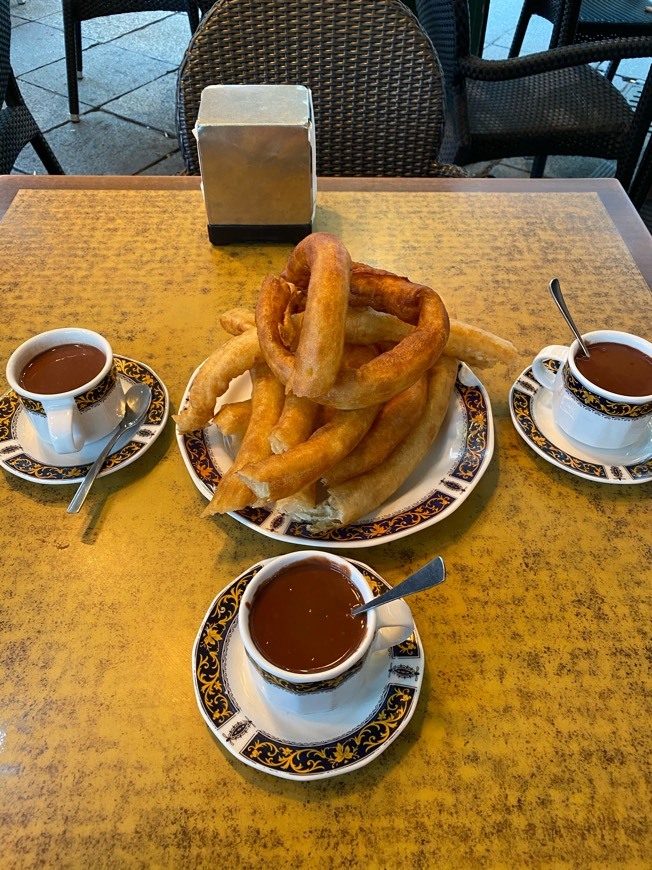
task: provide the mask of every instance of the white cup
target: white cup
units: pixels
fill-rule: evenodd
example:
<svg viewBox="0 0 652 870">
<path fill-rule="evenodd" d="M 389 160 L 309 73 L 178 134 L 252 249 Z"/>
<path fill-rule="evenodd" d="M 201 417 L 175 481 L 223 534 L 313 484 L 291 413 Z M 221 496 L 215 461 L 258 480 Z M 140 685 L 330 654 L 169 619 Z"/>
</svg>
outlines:
<svg viewBox="0 0 652 870">
<path fill-rule="evenodd" d="M 363 688 L 374 653 L 385 650 L 406 640 L 414 632 L 414 624 L 409 607 L 400 599 L 367 612 L 365 633 L 360 644 L 348 657 L 335 667 L 313 673 L 294 673 L 279 667 L 268 661 L 255 644 L 251 636 L 248 617 L 256 594 L 260 587 L 283 569 L 298 562 L 317 559 L 325 560 L 339 572 L 347 577 L 358 590 L 365 602 L 374 598 L 373 590 L 361 572 L 347 560 L 323 551 L 298 551 L 268 560 L 248 584 L 240 602 L 239 633 L 250 663 L 252 675 L 258 689 L 273 707 L 300 714 L 318 713 L 333 710 L 344 704 Z"/>
<path fill-rule="evenodd" d="M 79 328 L 60 328 L 41 333 L 21 344 L 13 353 L 8 361 L 6 373 L 9 386 L 17 395 L 39 439 L 51 447 L 59 454 L 72 454 L 80 451 L 85 444 L 101 439 L 113 431 L 123 418 L 125 409 L 124 396 L 113 363 L 113 353 L 108 341 L 96 332 Z M 101 350 L 105 358 L 105 363 L 97 375 L 79 387 L 58 393 L 35 393 L 22 386 L 19 379 L 26 365 L 40 353 L 65 344 L 81 344 L 90 345 Z"/>
<path fill-rule="evenodd" d="M 602 449 L 617 449 L 629 446 L 652 435 L 652 394 L 643 396 L 630 396 L 615 394 L 592 383 L 579 371 L 575 363 L 576 354 L 580 351 L 579 344 L 576 340 L 570 347 L 555 345 L 544 348 L 535 358 L 532 368 L 535 377 L 543 387 L 552 391 L 552 412 L 556 423 L 568 436 L 585 445 Z M 600 330 L 583 335 L 584 343 L 610 342 L 631 346 L 652 357 L 652 344 L 644 339 L 627 333 L 611 330 Z"/>
</svg>

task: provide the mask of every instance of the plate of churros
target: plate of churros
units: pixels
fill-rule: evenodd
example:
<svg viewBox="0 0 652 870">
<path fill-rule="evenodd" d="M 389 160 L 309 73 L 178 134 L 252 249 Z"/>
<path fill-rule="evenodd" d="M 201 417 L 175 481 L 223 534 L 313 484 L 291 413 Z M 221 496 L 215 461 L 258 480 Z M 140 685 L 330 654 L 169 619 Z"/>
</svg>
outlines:
<svg viewBox="0 0 652 870">
<path fill-rule="evenodd" d="M 206 358 L 192 375 L 175 418 L 179 448 L 192 480 L 209 502 L 202 516 L 226 514 L 268 536 L 293 544 L 332 547 L 361 547 L 384 543 L 438 523 L 460 506 L 480 480 L 492 457 L 494 440 L 490 400 L 474 369 L 511 361 L 517 352 L 510 342 L 450 316 L 437 291 L 384 270 L 352 261 L 341 240 L 327 233 L 314 233 L 298 244 L 280 276 L 268 275 L 263 282 L 255 310 L 232 309 L 222 314 L 220 324 L 231 337 Z"/>
</svg>

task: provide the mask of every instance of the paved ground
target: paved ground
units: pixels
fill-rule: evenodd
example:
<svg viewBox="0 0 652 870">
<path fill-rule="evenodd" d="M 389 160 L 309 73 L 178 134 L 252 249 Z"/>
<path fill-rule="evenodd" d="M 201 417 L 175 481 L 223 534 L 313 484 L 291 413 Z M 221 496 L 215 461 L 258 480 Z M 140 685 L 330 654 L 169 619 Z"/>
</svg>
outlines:
<svg viewBox="0 0 652 870">
<path fill-rule="evenodd" d="M 67 174 L 175 174 L 184 169 L 176 138 L 174 117 L 176 73 L 191 33 L 186 15 L 181 13 L 135 13 L 96 19 L 82 23 L 84 78 L 79 83 L 81 122 L 74 125 L 69 119 L 68 110 L 61 0 L 26 0 L 22 5 L 12 0 L 12 63 L 24 96 Z M 484 55 L 488 58 L 506 58 L 522 0 L 491 0 Z M 612 166 L 601 160 L 577 158 L 550 158 L 545 173 L 554 176 L 601 176 L 613 174 Z M 634 98 L 647 72 L 649 61 L 630 61 L 621 63 L 616 83 Z M 529 175 L 529 160 L 519 158 L 471 167 L 474 173 L 501 176 Z M 552 27 L 548 22 L 535 17 L 528 31 L 523 53 L 547 48 Z M 18 158 L 15 171 L 26 173 L 45 171 L 29 145 Z"/>
</svg>

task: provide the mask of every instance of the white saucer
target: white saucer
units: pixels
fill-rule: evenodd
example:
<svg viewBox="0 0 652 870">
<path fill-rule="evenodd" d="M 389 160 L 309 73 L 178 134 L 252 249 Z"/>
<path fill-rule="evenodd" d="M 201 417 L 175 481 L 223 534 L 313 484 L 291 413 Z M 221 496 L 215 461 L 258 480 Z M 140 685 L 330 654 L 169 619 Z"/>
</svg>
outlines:
<svg viewBox="0 0 652 870">
<path fill-rule="evenodd" d="M 293 780 L 323 779 L 356 770 L 372 761 L 390 745 L 406 727 L 416 708 L 423 678 L 424 656 L 417 629 L 403 644 L 374 655 L 365 689 L 359 696 L 332 712 L 301 716 L 273 708 L 256 689 L 238 630 L 239 603 L 245 588 L 263 564 L 258 563 L 247 570 L 222 590 L 212 603 L 198 633 L 193 649 L 192 662 L 196 698 L 201 712 L 211 730 L 230 753 L 245 764 L 269 774 Z M 389 585 L 368 566 L 354 560 L 349 560 L 360 569 L 379 595 Z"/>
<path fill-rule="evenodd" d="M 645 483 L 652 480 L 652 431 L 643 439 L 630 447 L 617 450 L 602 450 L 584 445 L 567 436 L 557 425 L 552 414 L 551 401 L 551 391 L 543 387 L 534 376 L 532 368 L 528 367 L 512 386 L 509 396 L 510 413 L 516 430 L 531 448 L 550 463 L 579 477 L 608 484 L 625 485 Z"/>
<path fill-rule="evenodd" d="M 393 496 L 373 513 L 349 525 L 325 532 L 311 532 L 306 524 L 294 521 L 280 512 L 263 508 L 248 508 L 230 514 L 234 519 L 274 539 L 297 545 L 334 548 L 360 548 L 383 544 L 414 533 L 445 519 L 466 500 L 487 469 L 494 450 L 494 432 L 490 400 L 485 388 L 469 367 L 462 363 L 459 367 L 455 388 L 446 417 L 438 435 L 422 462 Z M 184 434 L 176 432 L 179 449 L 192 480 L 203 495 L 210 499 L 222 475 L 233 461 L 221 435 L 212 423 L 200 430 Z M 216 406 L 248 398 L 251 393 L 251 382 L 247 373 L 235 380 Z M 191 376 L 179 409 L 186 408 L 190 387 L 201 366 Z"/>
<path fill-rule="evenodd" d="M 73 454 L 59 454 L 38 439 L 29 419 L 15 393 L 11 390 L 0 397 L 0 467 L 19 477 L 43 484 L 74 484 L 80 482 L 110 436 L 84 446 L 81 451 Z M 137 432 L 126 432 L 119 438 L 98 476 L 105 476 L 125 467 L 143 455 L 163 431 L 169 412 L 169 399 L 166 387 L 153 370 L 143 363 L 116 354 L 114 358 L 120 384 L 125 392 L 132 383 L 146 383 L 152 391 L 152 399 L 144 421 Z"/>
</svg>

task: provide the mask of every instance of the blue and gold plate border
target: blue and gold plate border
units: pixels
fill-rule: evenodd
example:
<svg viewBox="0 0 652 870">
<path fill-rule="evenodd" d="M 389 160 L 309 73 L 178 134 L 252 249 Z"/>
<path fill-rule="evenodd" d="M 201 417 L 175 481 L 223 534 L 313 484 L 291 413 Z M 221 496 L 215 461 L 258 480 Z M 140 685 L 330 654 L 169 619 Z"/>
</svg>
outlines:
<svg viewBox="0 0 652 870">
<path fill-rule="evenodd" d="M 12 389 L 0 398 L 0 465 L 13 474 L 39 483 L 54 484 L 75 483 L 81 480 L 91 467 L 92 462 L 69 465 L 56 465 L 43 463 L 29 454 L 16 439 L 18 415 L 24 412 L 21 403 Z M 145 418 L 138 431 L 147 437 L 133 438 L 119 450 L 109 454 L 99 476 L 104 476 L 132 461 L 147 449 L 156 438 L 164 426 L 169 412 L 169 400 L 166 387 L 149 366 L 127 357 L 115 355 L 113 369 L 116 375 L 128 381 L 147 384 L 152 392 L 152 398 Z"/>
<path fill-rule="evenodd" d="M 264 732 L 244 713 L 226 678 L 226 662 L 231 634 L 236 631 L 240 600 L 248 584 L 264 563 L 258 563 L 247 570 L 223 589 L 213 601 L 197 635 L 192 656 L 193 678 L 198 706 L 209 727 L 228 751 L 248 765 L 274 775 L 290 779 L 307 780 L 338 775 L 358 768 L 370 762 L 390 744 L 406 726 L 416 707 L 423 677 L 423 651 L 417 630 L 403 643 L 392 648 L 388 661 L 387 678 L 374 709 L 362 722 L 358 722 L 332 740 L 321 742 L 309 741 L 310 719 L 306 719 L 306 742 L 297 743 Z M 377 595 L 391 587 L 367 565 L 351 559 L 366 577 Z"/>
<path fill-rule="evenodd" d="M 250 508 L 230 514 L 236 519 L 267 535 L 290 543 L 329 547 L 374 546 L 412 533 L 440 521 L 457 509 L 481 478 L 489 464 L 493 451 L 493 423 L 489 398 L 483 386 L 468 366 L 460 364 L 452 403 L 459 403 L 465 420 L 464 433 L 458 446 L 459 459 L 418 503 L 409 505 L 391 514 L 378 516 L 366 522 L 360 522 L 322 532 L 311 531 L 305 523 L 290 521 L 280 513 L 263 508 Z M 221 477 L 221 470 L 216 466 L 209 444 L 209 426 L 203 429 L 177 436 L 182 455 L 193 480 L 201 491 L 210 498 Z"/>
<path fill-rule="evenodd" d="M 652 444 L 650 455 L 643 460 L 634 464 L 622 465 L 584 459 L 562 449 L 545 436 L 536 423 L 533 411 L 533 406 L 542 387 L 536 379 L 532 368 L 528 367 L 520 376 L 511 388 L 509 399 L 511 417 L 517 431 L 528 445 L 543 458 L 560 468 L 583 478 L 600 482 L 614 484 L 633 484 L 642 483 L 652 480 Z"/>
</svg>

